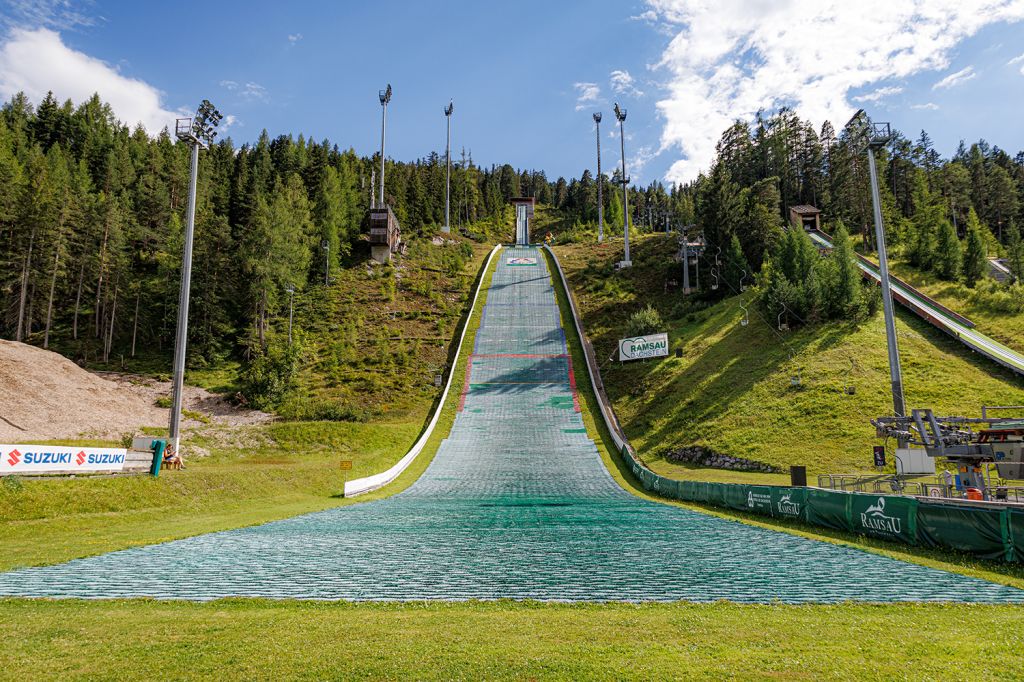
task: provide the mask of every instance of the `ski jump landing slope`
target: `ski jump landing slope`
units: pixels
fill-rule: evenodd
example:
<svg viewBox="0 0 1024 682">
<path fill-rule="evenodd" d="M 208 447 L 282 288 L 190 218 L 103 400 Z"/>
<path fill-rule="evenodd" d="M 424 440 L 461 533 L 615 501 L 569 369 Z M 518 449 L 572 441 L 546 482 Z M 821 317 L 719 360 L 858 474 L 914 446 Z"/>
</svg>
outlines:
<svg viewBox="0 0 1024 682">
<path fill-rule="evenodd" d="M 522 246 L 501 252 L 474 347 L 453 429 L 420 479 L 405 491 L 390 498 L 270 523 L 0 575 L 0 595 L 101 598 L 145 596 L 168 599 L 207 600 L 229 596 L 364 600 L 532 598 L 542 600 L 733 600 L 739 602 L 937 601 L 1024 601 L 1024 591 L 641 499 L 620 487 L 606 470 L 581 416 L 573 371 L 550 274 L 542 251 Z"/>
<path fill-rule="evenodd" d="M 974 329 L 974 324 L 962 316 L 952 311 L 908 284 L 890 276 L 890 287 L 894 299 L 917 315 L 958 340 L 969 348 L 1010 369 L 1018 375 L 1024 375 L 1024 356 Z M 863 275 L 876 283 L 880 283 L 881 276 L 879 266 L 866 258 L 858 255 L 858 265 Z M 824 233 L 817 230 L 811 230 L 808 234 L 815 243 L 831 250 L 833 245 L 830 237 Z"/>
</svg>

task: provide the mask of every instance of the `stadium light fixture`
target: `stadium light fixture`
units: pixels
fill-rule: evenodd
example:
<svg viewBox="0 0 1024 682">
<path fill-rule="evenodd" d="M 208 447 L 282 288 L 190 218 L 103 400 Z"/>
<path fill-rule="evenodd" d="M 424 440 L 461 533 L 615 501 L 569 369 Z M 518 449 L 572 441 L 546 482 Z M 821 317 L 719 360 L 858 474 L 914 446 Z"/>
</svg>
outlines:
<svg viewBox="0 0 1024 682">
<path fill-rule="evenodd" d="M 875 155 L 876 151 L 886 146 L 893 138 L 890 124 L 886 122 L 874 122 L 869 119 L 863 109 L 859 109 L 846 125 L 846 129 L 854 129 L 854 137 L 852 143 L 855 147 L 864 144 L 867 152 L 872 198 L 875 233 L 879 265 L 881 290 L 886 331 L 887 347 L 894 412 L 896 417 L 906 417 L 906 409 L 899 352 L 894 319 L 894 310 L 890 285 L 890 277 L 888 264 Z M 898 447 L 905 447 L 905 441 L 899 440 Z"/>
<path fill-rule="evenodd" d="M 451 119 L 454 107 L 453 103 L 450 99 L 449 105 L 444 110 L 447 122 L 446 162 L 446 192 L 445 215 L 445 221 L 441 231 L 445 233 L 450 233 L 450 187 L 451 165 Z"/>
<path fill-rule="evenodd" d="M 597 148 L 597 186 L 598 218 L 599 222 L 598 229 L 598 243 L 603 242 L 603 180 L 601 166 L 600 135 L 600 123 L 602 119 L 602 112 L 596 112 L 592 114 L 595 123 Z"/>
<path fill-rule="evenodd" d="M 620 127 L 620 135 L 622 174 L 621 180 L 622 185 L 623 199 L 624 239 L 624 259 L 622 263 L 622 267 L 631 267 L 629 239 L 629 215 L 628 192 L 629 177 L 626 172 L 626 162 L 624 148 L 624 122 L 626 119 L 627 111 L 619 107 L 618 103 L 614 103 L 614 112 Z"/>
<path fill-rule="evenodd" d="M 391 100 L 392 96 L 392 87 L 389 82 L 385 90 L 379 91 L 379 100 L 382 107 L 381 153 L 381 172 L 379 192 L 379 207 L 384 208 L 385 155 L 386 123 L 386 115 L 387 107 Z"/>
<path fill-rule="evenodd" d="M 188 330 L 188 317 L 193 244 L 194 236 L 199 149 L 211 146 L 216 135 L 216 128 L 223 117 L 209 100 L 203 99 L 194 118 L 176 119 L 176 137 L 190 146 L 190 180 L 186 219 L 186 224 L 174 354 L 172 400 L 169 429 L 169 438 L 176 454 L 181 458 L 180 441 L 180 427 L 183 397 L 183 388 Z"/>
</svg>

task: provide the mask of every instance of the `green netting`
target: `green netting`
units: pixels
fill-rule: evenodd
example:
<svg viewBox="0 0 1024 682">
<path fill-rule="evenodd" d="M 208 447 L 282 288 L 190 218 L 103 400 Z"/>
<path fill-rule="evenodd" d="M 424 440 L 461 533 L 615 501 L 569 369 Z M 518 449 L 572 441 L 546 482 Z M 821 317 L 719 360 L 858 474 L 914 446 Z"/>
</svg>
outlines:
<svg viewBox="0 0 1024 682">
<path fill-rule="evenodd" d="M 995 509 L 991 510 L 968 506 L 928 503 L 923 503 L 918 506 L 917 521 L 918 537 L 923 544 L 948 547 L 994 559 L 1013 558 L 1006 510 Z"/>
<path fill-rule="evenodd" d="M 1019 562 L 1024 562 L 1024 510 L 1016 509 L 1010 509 L 1007 516 L 1009 534 L 1014 555 L 1011 559 Z"/>
<path fill-rule="evenodd" d="M 853 532 L 911 544 L 917 544 L 917 518 L 918 500 L 909 497 L 850 494 L 850 517 Z"/>
<path fill-rule="evenodd" d="M 845 531 L 850 531 L 850 493 L 844 493 L 813 489 L 808 489 L 806 498 L 807 512 L 806 517 L 809 523 Z"/>
<path fill-rule="evenodd" d="M 734 510 L 747 511 L 748 492 L 749 486 L 733 484 L 724 484 L 726 505 Z"/>
<path fill-rule="evenodd" d="M 415 599 L 672 600 L 766 602 L 935 600 L 1024 601 L 1022 591 L 644 500 L 620 488 L 607 471 L 578 411 L 554 292 L 543 254 L 535 248 L 514 248 L 501 253 L 475 342 L 467 385 L 458 376 L 465 403 L 425 473 L 407 490 L 390 498 L 275 522 L 0 575 L 0 596 L 149 597 L 203 600 L 231 596 L 362 600 Z M 725 504 L 726 485 L 701 483 L 681 487 L 640 467 L 623 454 L 645 486 L 671 496 L 688 489 L 695 497 Z M 508 257 L 536 258 L 537 267 L 509 267 Z M 757 486 L 731 486 L 736 491 L 761 492 Z"/>
</svg>

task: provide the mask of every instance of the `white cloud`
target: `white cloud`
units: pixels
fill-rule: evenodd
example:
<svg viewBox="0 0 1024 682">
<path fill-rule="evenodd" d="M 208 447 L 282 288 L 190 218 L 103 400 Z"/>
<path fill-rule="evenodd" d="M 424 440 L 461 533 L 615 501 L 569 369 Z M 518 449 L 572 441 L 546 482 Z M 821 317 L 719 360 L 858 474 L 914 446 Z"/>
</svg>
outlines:
<svg viewBox="0 0 1024 682">
<path fill-rule="evenodd" d="M 928 103 L 917 104 L 911 105 L 910 109 L 921 110 L 939 110 L 940 106 L 932 102 L 926 102 Z"/>
<path fill-rule="evenodd" d="M 801 116 L 818 126 L 826 119 L 843 123 L 856 108 L 848 101 L 849 91 L 927 71 L 947 68 L 954 46 L 989 23 L 1024 20 L 1024 0 L 866 0 L 856 3 L 839 0 L 789 0 L 781 3 L 764 0 L 648 0 L 649 7 L 667 24 L 673 27 L 674 35 L 656 68 L 668 72 L 667 96 L 657 104 L 664 121 L 660 151 L 677 150 L 683 153 L 667 174 L 669 180 L 687 181 L 712 164 L 719 135 L 736 119 L 752 120 L 756 112 L 787 104 L 795 106 Z"/>
<path fill-rule="evenodd" d="M 36 28 L 45 27 L 61 30 L 93 26 L 97 24 L 97 18 L 77 8 L 80 6 L 90 7 L 93 3 L 89 0 L 81 0 L 77 2 L 70 0 L 5 0 L 6 14 L 4 22 L 15 26 Z"/>
<path fill-rule="evenodd" d="M 969 66 L 945 77 L 933 85 L 932 89 L 949 89 L 971 80 L 977 76 L 973 69 L 973 66 Z"/>
<path fill-rule="evenodd" d="M 300 32 L 295 34 L 287 34 L 287 38 L 290 44 L 293 45 L 303 39 L 303 36 Z"/>
<path fill-rule="evenodd" d="M 576 82 L 574 87 L 578 93 L 576 103 L 575 110 L 580 111 L 596 104 L 601 101 L 600 93 L 600 89 L 597 84 L 588 82 Z"/>
<path fill-rule="evenodd" d="M 14 28 L 0 47 L 0 94 L 5 100 L 20 91 L 38 104 L 51 89 L 59 100 L 70 99 L 78 104 L 96 93 L 111 106 L 118 119 L 132 127 L 140 122 L 152 136 L 166 127 L 173 128 L 175 118 L 181 115 L 164 108 L 161 91 L 146 82 L 124 76 L 109 64 L 66 46 L 58 33 L 46 28 L 31 29 Z"/>
<path fill-rule="evenodd" d="M 226 79 L 219 82 L 220 86 L 231 92 L 236 92 L 243 99 L 247 101 L 259 101 L 266 102 L 270 100 L 269 94 L 265 87 L 255 82 L 248 82 L 241 84 L 236 81 Z"/>
<path fill-rule="evenodd" d="M 641 97 L 644 93 L 636 87 L 634 78 L 627 70 L 613 70 L 610 74 L 611 87 L 614 92 L 618 94 L 622 94 L 633 97 Z"/>
<path fill-rule="evenodd" d="M 867 102 L 876 103 L 885 98 L 894 95 L 902 93 L 904 89 L 901 87 L 891 86 L 880 88 L 872 92 L 852 98 L 854 102 Z"/>
<path fill-rule="evenodd" d="M 1009 66 L 1013 66 L 1020 63 L 1024 62 L 1024 54 L 1022 54 L 1010 60 L 1007 64 Z M 1024 76 L 1024 64 L 1021 65 L 1020 72 Z"/>
</svg>

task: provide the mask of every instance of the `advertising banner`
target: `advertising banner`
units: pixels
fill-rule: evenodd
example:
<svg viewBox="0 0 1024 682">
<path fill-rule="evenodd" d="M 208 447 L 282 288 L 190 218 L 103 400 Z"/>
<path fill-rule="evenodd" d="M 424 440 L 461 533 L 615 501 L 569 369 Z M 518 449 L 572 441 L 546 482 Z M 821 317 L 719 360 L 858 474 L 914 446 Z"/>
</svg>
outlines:
<svg viewBox="0 0 1024 682">
<path fill-rule="evenodd" d="M 855 494 L 850 499 L 853 532 L 891 540 L 897 540 L 910 544 L 916 544 L 917 538 L 916 525 L 918 501 L 913 498 L 890 496 Z"/>
<path fill-rule="evenodd" d="M 772 516 L 772 488 L 765 486 L 749 486 L 746 491 L 746 510 L 752 512 L 768 516 Z"/>
<path fill-rule="evenodd" d="M 778 518 L 806 519 L 806 502 L 807 492 L 805 488 L 785 487 L 771 487 L 772 515 Z"/>
<path fill-rule="evenodd" d="M 108 448 L 87 448 L 45 445 L 0 445 L 0 475 L 21 474 L 40 474 L 62 472 L 74 473 L 79 472 L 98 472 L 121 471 L 124 467 L 127 454 L 126 449 Z"/>
<path fill-rule="evenodd" d="M 620 361 L 634 360 L 657 357 L 665 357 L 669 356 L 668 347 L 668 333 L 660 333 L 619 340 L 619 347 Z"/>
</svg>

